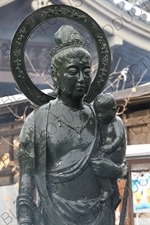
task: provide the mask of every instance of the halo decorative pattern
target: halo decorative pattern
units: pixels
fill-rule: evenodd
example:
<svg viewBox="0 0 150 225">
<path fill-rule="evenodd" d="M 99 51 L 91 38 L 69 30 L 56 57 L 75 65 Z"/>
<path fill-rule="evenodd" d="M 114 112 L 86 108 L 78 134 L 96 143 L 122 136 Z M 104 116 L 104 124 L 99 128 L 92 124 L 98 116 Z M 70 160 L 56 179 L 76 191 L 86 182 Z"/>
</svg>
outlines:
<svg viewBox="0 0 150 225">
<path fill-rule="evenodd" d="M 89 15 L 82 11 L 76 8 L 70 6 L 62 5 L 51 5 L 39 9 L 35 11 L 25 18 L 20 25 L 17 30 L 13 38 L 11 47 L 10 62 L 12 73 L 14 78 L 21 90 L 26 96 L 29 99 L 34 103 L 39 106 L 45 104 L 50 101 L 52 97 L 43 93 L 34 85 L 29 76 L 26 70 L 24 58 L 24 53 L 26 44 L 30 36 L 37 26 L 38 27 L 41 23 L 54 18 L 63 18 L 75 21 L 88 31 L 92 38 L 95 43 L 97 51 L 98 57 L 98 64 L 99 62 L 97 73 L 91 85 L 89 92 L 84 100 L 89 103 L 93 101 L 93 100 L 103 89 L 108 79 L 110 68 L 111 59 L 110 55 L 110 51 L 108 43 L 104 33 L 100 27 Z"/>
</svg>

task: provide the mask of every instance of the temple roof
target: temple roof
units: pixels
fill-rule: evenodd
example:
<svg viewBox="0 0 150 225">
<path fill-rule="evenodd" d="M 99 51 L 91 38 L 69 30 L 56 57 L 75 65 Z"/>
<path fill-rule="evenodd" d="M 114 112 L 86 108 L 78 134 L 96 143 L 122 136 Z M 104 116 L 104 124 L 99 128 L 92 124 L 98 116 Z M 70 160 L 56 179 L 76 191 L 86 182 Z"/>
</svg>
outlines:
<svg viewBox="0 0 150 225">
<path fill-rule="evenodd" d="M 119 83 L 118 90 L 127 89 L 137 84 L 140 85 L 150 82 L 149 61 L 150 63 L 150 25 L 149 1 L 145 0 L 143 5 L 143 1 L 138 1 L 139 8 L 129 2 L 122 0 L 101 0 L 103 1 L 95 0 L 74 1 L 60 0 L 52 0 L 48 2 L 59 4 L 71 4 L 87 13 L 97 21 L 106 34 L 111 49 L 112 61 L 111 73 L 113 72 L 119 60 L 118 71 L 122 71 L 126 67 L 130 68 L 127 75 L 127 79 L 124 86 L 122 79 Z M 0 44 L 1 50 L 5 49 L 7 46 L 8 50 L 6 55 L 1 51 L 0 78 L 0 96 L 13 94 L 17 93 L 15 89 L 16 86 L 10 70 L 9 61 L 9 50 L 13 34 L 20 23 L 27 15 L 34 11 L 31 5 L 31 0 L 22 1 L 20 0 L 7 0 L 5 1 L 1 1 L 0 6 Z M 46 32 L 42 38 L 41 36 L 35 44 L 33 39 L 31 45 L 29 45 L 29 50 L 32 57 L 33 52 L 37 58 L 34 61 L 38 62 L 38 56 L 48 48 L 48 42 L 51 41 L 50 34 L 54 32 L 59 24 L 59 20 L 56 26 L 50 26 L 50 31 Z M 41 80 L 35 79 L 36 84 L 38 84 L 39 88 L 49 88 L 46 85 L 41 83 Z M 109 84 L 113 82 L 119 74 L 114 74 L 110 80 Z M 113 86 L 107 91 L 116 91 L 117 87 Z M 94 64 L 97 65 L 96 56 L 95 55 Z M 145 74 L 141 79 L 142 74 L 144 73 L 145 69 L 147 70 Z M 38 1 L 44 4 L 45 1 Z"/>
</svg>

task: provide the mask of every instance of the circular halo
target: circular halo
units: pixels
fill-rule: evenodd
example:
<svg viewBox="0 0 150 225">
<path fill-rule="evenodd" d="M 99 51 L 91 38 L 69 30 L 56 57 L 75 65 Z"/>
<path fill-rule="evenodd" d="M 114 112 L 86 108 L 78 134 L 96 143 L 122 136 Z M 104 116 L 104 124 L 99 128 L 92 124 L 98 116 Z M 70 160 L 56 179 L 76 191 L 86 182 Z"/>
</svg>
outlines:
<svg viewBox="0 0 150 225">
<path fill-rule="evenodd" d="M 87 95 L 85 96 L 84 101 L 91 103 L 98 94 L 101 93 L 108 79 L 109 74 L 110 70 L 111 60 L 110 51 L 108 43 L 104 33 L 100 27 L 89 15 L 82 11 L 76 8 L 70 6 L 62 5 L 51 5 L 39 9 L 31 14 L 25 18 L 18 28 L 13 38 L 11 47 L 10 62 L 12 73 L 15 80 L 21 90 L 26 96 L 29 99 L 34 103 L 39 106 L 47 103 L 54 98 L 50 96 L 45 94 L 34 85 L 29 76 L 26 70 L 24 58 L 24 52 L 27 41 L 31 34 L 35 29 L 39 25 L 44 22 L 50 19 L 57 18 L 63 18 L 72 20 L 80 24 L 84 28 L 86 29 L 93 39 L 95 43 L 97 51 L 98 57 L 98 63 L 99 63 L 96 76 L 92 83 L 89 91 Z"/>
</svg>

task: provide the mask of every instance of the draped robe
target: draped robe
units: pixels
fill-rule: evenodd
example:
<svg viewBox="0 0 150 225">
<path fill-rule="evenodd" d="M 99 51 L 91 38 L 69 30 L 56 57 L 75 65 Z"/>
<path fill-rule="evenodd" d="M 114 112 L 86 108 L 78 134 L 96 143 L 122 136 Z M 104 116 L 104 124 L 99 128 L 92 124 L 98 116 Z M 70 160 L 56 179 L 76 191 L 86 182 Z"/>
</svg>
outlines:
<svg viewBox="0 0 150 225">
<path fill-rule="evenodd" d="M 50 171 L 47 181 L 47 163 L 47 140 L 48 136 L 47 131 L 48 112 L 50 107 L 50 103 L 42 106 L 38 109 L 31 113 L 26 120 L 21 132 L 20 137 L 20 148 L 17 154 L 20 156 L 24 155 L 28 158 L 32 159 L 33 163 L 33 167 L 32 169 L 34 177 L 35 182 L 35 186 L 37 189 L 40 200 L 39 206 L 33 212 L 35 219 L 35 225 L 39 224 L 42 225 L 88 225 L 86 224 L 95 225 L 114 225 L 114 213 L 111 209 L 110 202 L 108 201 L 102 204 L 100 201 L 100 196 L 91 199 L 91 198 L 72 200 L 64 198 L 53 191 L 52 191 L 47 187 L 61 182 L 65 182 L 70 179 L 76 180 L 81 178 L 81 184 L 82 182 L 82 174 L 87 170 L 91 170 L 90 165 L 90 159 L 95 152 L 95 150 L 98 146 L 100 135 L 97 129 L 97 124 L 95 121 L 95 132 L 94 137 L 91 143 L 86 150 L 80 153 L 76 159 L 70 160 L 70 156 L 68 155 L 69 162 L 67 166 L 63 165 L 54 171 Z M 92 111 L 93 119 L 96 121 L 95 115 L 91 108 L 87 106 Z"/>
</svg>

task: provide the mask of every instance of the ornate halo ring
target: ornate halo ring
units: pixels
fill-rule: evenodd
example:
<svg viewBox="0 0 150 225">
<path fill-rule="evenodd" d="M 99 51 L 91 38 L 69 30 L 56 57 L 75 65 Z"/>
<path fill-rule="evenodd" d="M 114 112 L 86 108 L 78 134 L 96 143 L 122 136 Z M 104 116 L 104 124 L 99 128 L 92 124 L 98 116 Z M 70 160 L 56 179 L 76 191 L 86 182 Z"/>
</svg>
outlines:
<svg viewBox="0 0 150 225">
<path fill-rule="evenodd" d="M 106 38 L 104 33 L 100 27 L 89 15 L 82 11 L 76 8 L 70 6 L 62 5 L 51 5 L 39 9 L 31 14 L 25 18 L 18 28 L 13 38 L 11 47 L 10 62 L 12 73 L 16 82 L 21 90 L 26 96 L 29 99 L 34 103 L 39 106 L 45 104 L 51 100 L 53 100 L 51 96 L 45 94 L 34 85 L 29 76 L 26 70 L 24 58 L 24 53 L 26 44 L 29 38 L 32 33 L 40 24 L 45 22 L 48 20 L 55 18 L 63 18 L 75 21 L 76 22 L 86 29 L 93 39 L 95 43 L 97 51 L 98 57 L 98 61 L 99 65 L 98 66 L 97 73 L 92 83 L 89 91 L 84 100 L 89 103 L 92 102 L 95 97 L 100 93 L 101 93 L 108 79 L 109 74 L 110 70 L 111 59 L 109 46 Z"/>
</svg>

